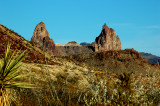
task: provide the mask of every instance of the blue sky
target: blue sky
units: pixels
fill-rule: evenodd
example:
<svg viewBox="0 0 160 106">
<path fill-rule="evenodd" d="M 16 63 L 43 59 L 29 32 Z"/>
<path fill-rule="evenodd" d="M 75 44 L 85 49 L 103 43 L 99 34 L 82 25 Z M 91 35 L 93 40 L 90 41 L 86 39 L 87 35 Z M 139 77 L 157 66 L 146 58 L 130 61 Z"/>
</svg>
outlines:
<svg viewBox="0 0 160 106">
<path fill-rule="evenodd" d="M 64 44 L 70 41 L 76 41 L 80 43 L 84 41 L 89 43 L 93 42 L 100 33 L 102 29 L 102 26 L 105 22 L 109 27 L 114 28 L 122 43 L 122 49 L 129 48 L 133 48 L 140 52 L 146 52 L 151 53 L 155 55 L 160 56 L 160 0 L 1 0 L 1 4 L 0 23 L 4 25 L 18 33 L 28 40 L 30 40 L 33 34 L 34 29 L 37 24 L 42 21 L 45 22 L 46 26 L 51 38 L 53 39 L 55 43 L 59 43 Z"/>
</svg>

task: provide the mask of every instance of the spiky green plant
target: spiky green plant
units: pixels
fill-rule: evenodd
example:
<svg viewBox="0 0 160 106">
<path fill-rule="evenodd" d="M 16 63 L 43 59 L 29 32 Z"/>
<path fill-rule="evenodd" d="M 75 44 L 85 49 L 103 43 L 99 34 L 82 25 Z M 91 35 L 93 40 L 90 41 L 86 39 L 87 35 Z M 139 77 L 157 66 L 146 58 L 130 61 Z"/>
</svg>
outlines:
<svg viewBox="0 0 160 106">
<path fill-rule="evenodd" d="M 20 75 L 20 73 L 24 70 L 20 70 L 21 64 L 20 66 L 20 62 L 22 62 L 26 56 L 27 55 L 26 51 L 25 51 L 20 54 L 16 53 L 16 51 L 15 51 L 12 53 L 11 54 L 10 44 L 8 44 L 5 51 L 5 56 L 3 61 L 4 62 L 0 61 L 0 105 L 2 106 L 9 105 L 10 103 L 9 97 L 7 93 L 9 93 L 5 91 L 10 88 L 10 89 L 19 88 L 30 88 L 34 85 L 23 82 L 18 81 L 18 79 L 22 78 L 26 76 L 26 74 L 24 75 Z"/>
</svg>

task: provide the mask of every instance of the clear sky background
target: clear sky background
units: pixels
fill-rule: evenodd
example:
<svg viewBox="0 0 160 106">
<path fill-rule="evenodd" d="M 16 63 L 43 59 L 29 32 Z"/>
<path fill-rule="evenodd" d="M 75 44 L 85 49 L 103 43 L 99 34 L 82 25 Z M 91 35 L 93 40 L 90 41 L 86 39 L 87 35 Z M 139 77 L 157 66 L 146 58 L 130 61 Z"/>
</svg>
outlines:
<svg viewBox="0 0 160 106">
<path fill-rule="evenodd" d="M 120 38 L 122 45 L 122 49 L 129 48 L 133 48 L 140 52 L 146 52 L 151 53 L 155 55 L 160 56 L 160 0 L 0 0 L 0 7 L 1 8 L 0 15 L 0 24 L 4 25 L 18 33 L 28 40 L 30 40 L 33 34 L 33 32 L 37 24 L 42 21 L 45 22 L 46 26 L 51 38 L 57 43 L 65 44 L 70 41 L 75 41 L 79 43 L 85 42 L 92 43 L 95 39 L 100 33 L 102 29 L 102 25 L 105 23 L 111 28 L 115 29 L 116 33 Z"/>
</svg>

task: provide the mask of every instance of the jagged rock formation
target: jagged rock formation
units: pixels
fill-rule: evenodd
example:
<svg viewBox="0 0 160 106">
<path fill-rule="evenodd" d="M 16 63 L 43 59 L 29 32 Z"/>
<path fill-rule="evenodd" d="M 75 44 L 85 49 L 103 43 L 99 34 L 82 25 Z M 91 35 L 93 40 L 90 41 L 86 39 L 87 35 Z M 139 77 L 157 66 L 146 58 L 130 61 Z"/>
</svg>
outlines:
<svg viewBox="0 0 160 106">
<path fill-rule="evenodd" d="M 76 54 L 89 53 L 97 51 L 103 51 L 116 50 L 120 50 L 121 48 L 121 42 L 118 36 L 117 36 L 115 31 L 111 28 L 110 28 L 105 24 L 104 23 L 103 28 L 101 34 L 96 38 L 94 43 L 90 44 L 86 43 L 81 43 L 81 45 L 74 41 L 68 43 L 64 45 L 58 44 L 55 45 L 54 41 L 51 38 L 50 40 L 49 34 L 43 21 L 36 26 L 36 27 L 32 37 L 31 42 L 36 45 L 36 46 L 54 54 L 55 55 L 59 55 L 63 56 Z"/>
<path fill-rule="evenodd" d="M 117 36 L 115 31 L 111 28 L 110 28 L 105 24 L 104 23 L 103 28 L 101 33 L 97 38 L 96 36 L 95 43 L 95 51 L 103 51 L 116 50 L 120 50 L 121 48 L 121 42 L 118 36 Z"/>
<path fill-rule="evenodd" d="M 31 43 L 32 41 L 36 46 L 41 47 L 43 46 L 43 39 L 45 39 L 45 37 L 49 37 L 49 34 L 47 30 L 44 22 L 40 22 L 39 25 L 38 23 L 35 29 L 33 35 L 31 39 Z"/>
<path fill-rule="evenodd" d="M 97 38 L 96 36 L 95 42 L 91 43 L 93 44 L 86 43 L 84 42 L 79 45 L 79 44 L 74 41 L 68 43 L 64 45 L 57 45 L 58 51 L 60 51 L 60 54 L 63 55 L 68 55 L 79 54 L 88 53 L 100 51 L 103 52 L 103 51 L 116 50 L 121 50 L 121 42 L 118 36 L 117 36 L 115 31 L 111 28 L 110 28 L 105 24 L 104 23 L 103 28 L 101 33 Z"/>
<path fill-rule="evenodd" d="M 33 35 L 31 39 L 31 43 L 32 43 L 38 47 L 43 49 L 49 52 L 55 54 L 53 55 L 57 55 L 57 52 L 54 41 L 51 39 L 50 40 L 49 34 L 47 30 L 44 22 L 40 22 L 39 25 L 38 23 L 34 31 Z"/>
</svg>

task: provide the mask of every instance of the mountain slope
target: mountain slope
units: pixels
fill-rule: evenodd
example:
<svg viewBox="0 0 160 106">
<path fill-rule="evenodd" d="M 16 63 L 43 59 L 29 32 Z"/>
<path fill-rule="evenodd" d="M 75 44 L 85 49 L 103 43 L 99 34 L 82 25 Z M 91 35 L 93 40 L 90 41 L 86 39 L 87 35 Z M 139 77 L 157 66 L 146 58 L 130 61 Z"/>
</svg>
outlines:
<svg viewBox="0 0 160 106">
<path fill-rule="evenodd" d="M 14 52 L 14 50 L 21 51 L 27 50 L 28 54 L 28 55 L 25 60 L 25 62 L 43 63 L 44 65 L 47 61 L 48 64 L 57 64 L 49 60 L 49 58 L 45 58 L 45 53 L 41 50 L 38 48 L 34 46 L 28 41 L 26 40 L 21 36 L 13 31 L 2 25 L 0 25 L 0 49 L 1 47 L 0 52 L 0 58 L 3 58 L 4 56 L 5 47 L 6 47 L 8 43 L 11 44 L 11 48 Z"/>
<path fill-rule="evenodd" d="M 160 66 L 160 57 L 147 53 L 141 52 L 140 55 L 141 53 L 142 57 L 146 59 L 146 61 L 147 59 L 149 63 L 154 64 L 159 64 Z"/>
<path fill-rule="evenodd" d="M 84 64 L 84 63 L 88 66 L 96 69 L 97 70 L 102 70 L 106 72 L 111 72 L 116 74 L 120 74 L 124 72 L 131 72 L 135 74 L 136 75 L 142 74 L 145 75 L 149 72 L 152 73 L 156 70 L 159 70 L 158 66 L 154 66 L 149 63 L 148 62 L 148 61 L 142 58 L 141 54 L 140 54 L 136 51 L 132 49 L 125 49 L 127 50 L 110 51 L 101 52 L 89 53 L 90 54 L 73 55 L 65 58 L 72 59 L 74 61 L 78 62 L 78 64 Z"/>
</svg>

